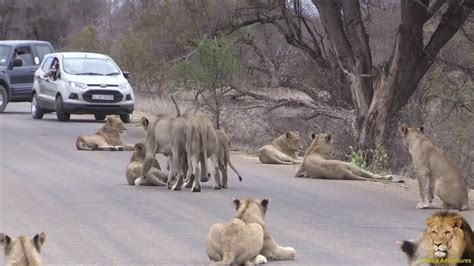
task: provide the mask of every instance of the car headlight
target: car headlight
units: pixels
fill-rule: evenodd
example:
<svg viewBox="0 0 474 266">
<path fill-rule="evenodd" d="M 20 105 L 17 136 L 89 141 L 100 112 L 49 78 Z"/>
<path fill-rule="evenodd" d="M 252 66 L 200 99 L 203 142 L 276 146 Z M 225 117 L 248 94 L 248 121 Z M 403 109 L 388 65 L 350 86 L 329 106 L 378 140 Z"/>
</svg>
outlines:
<svg viewBox="0 0 474 266">
<path fill-rule="evenodd" d="M 73 82 L 71 81 L 67 83 L 73 88 L 79 89 L 83 90 L 87 88 L 87 84 L 77 82 Z"/>
<path fill-rule="evenodd" d="M 132 90 L 132 89 L 129 83 L 127 81 L 126 83 L 120 84 L 118 87 L 119 90 L 123 91 Z"/>
</svg>

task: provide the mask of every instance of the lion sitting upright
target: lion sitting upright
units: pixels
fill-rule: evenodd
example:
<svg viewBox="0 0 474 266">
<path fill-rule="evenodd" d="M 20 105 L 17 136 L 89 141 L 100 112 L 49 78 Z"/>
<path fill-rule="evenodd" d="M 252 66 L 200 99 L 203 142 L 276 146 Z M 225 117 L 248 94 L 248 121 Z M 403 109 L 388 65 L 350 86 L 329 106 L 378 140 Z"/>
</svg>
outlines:
<svg viewBox="0 0 474 266">
<path fill-rule="evenodd" d="M 328 158 L 330 153 L 333 139 L 331 134 L 320 134 L 318 135 L 312 134 L 313 141 L 308 149 L 306 150 L 303 163 L 300 167 L 295 175 L 296 177 L 300 177 L 305 173 L 309 178 L 318 179 L 332 179 L 369 181 L 388 181 L 392 180 L 392 176 L 383 176 L 366 171 L 351 163 L 337 160 L 332 160 Z"/>
<path fill-rule="evenodd" d="M 135 150 L 127 166 L 126 173 L 127 181 L 129 185 L 135 185 L 135 180 L 140 176 L 143 166 L 143 161 L 145 157 L 146 153 L 146 149 L 144 141 L 141 141 L 135 144 Z M 160 165 L 156 159 L 155 159 L 152 167 L 146 176 L 146 180 L 139 185 L 146 186 L 165 186 L 167 181 L 168 175 L 162 171 Z"/>
<path fill-rule="evenodd" d="M 113 151 L 134 150 L 134 146 L 129 144 L 124 143 L 120 135 L 126 131 L 126 128 L 123 123 L 120 119 L 108 116 L 106 119 L 105 125 L 96 132 L 95 134 L 87 136 L 78 136 L 76 143 L 76 148 L 79 150 L 102 150 Z"/>
<path fill-rule="evenodd" d="M 221 264 L 258 264 L 266 263 L 269 260 L 293 260 L 296 255 L 295 249 L 291 247 L 282 247 L 277 244 L 270 235 L 267 228 L 264 220 L 268 207 L 269 199 L 258 200 L 253 198 L 248 198 L 243 201 L 234 198 L 236 213 L 233 220 L 226 224 L 216 224 L 211 227 L 207 241 L 207 253 L 212 263 Z"/>
<path fill-rule="evenodd" d="M 288 131 L 274 140 L 273 140 L 271 144 L 266 145 L 259 149 L 259 159 L 261 163 L 266 164 L 300 164 L 304 159 L 300 157 L 296 154 L 302 149 L 302 145 L 300 143 L 300 135 L 298 131 Z"/>
<path fill-rule="evenodd" d="M 38 266 L 42 265 L 40 255 L 42 247 L 46 240 L 46 235 L 44 232 L 40 232 L 31 239 L 23 235 L 17 238 L 13 239 L 6 235 L 0 232 L 0 246 L 4 246 L 5 250 L 5 266 L 14 266 L 18 265 L 27 266 Z"/>
<path fill-rule="evenodd" d="M 396 241 L 409 260 L 409 265 L 429 265 L 428 261 L 435 265 L 474 265 L 474 235 L 470 226 L 464 218 L 460 214 L 446 211 L 442 211 L 434 214 L 426 220 L 427 229 L 414 240 Z"/>
<path fill-rule="evenodd" d="M 468 194 L 467 187 L 461 173 L 451 161 L 443 154 L 442 150 L 435 146 L 429 138 L 424 135 L 423 128 L 406 127 L 404 124 L 399 127 L 404 147 L 408 150 L 412 158 L 414 169 L 417 173 L 420 190 L 421 202 L 417 203 L 417 208 L 428 208 L 432 207 L 430 204 L 434 197 L 434 189 L 446 208 L 454 208 L 460 210 L 465 210 L 469 208 L 468 203 Z"/>
</svg>

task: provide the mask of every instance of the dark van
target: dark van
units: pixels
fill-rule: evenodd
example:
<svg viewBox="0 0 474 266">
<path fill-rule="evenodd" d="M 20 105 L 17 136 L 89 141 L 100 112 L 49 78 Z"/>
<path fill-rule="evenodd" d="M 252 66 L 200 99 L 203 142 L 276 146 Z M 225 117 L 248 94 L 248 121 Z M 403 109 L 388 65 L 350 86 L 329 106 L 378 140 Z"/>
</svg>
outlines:
<svg viewBox="0 0 474 266">
<path fill-rule="evenodd" d="M 19 40 L 5 40 L 0 42 L 0 113 L 3 112 L 9 102 L 27 102 L 31 100 L 32 89 L 33 87 L 34 74 L 42 61 L 45 54 L 49 54 L 55 51 L 49 42 L 41 41 Z"/>
</svg>

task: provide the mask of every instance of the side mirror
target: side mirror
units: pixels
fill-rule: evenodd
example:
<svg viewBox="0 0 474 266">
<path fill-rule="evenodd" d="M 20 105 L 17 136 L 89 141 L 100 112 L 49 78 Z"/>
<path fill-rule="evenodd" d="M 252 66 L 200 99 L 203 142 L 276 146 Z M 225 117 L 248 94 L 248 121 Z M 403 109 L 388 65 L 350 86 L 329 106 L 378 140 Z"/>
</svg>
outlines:
<svg viewBox="0 0 474 266">
<path fill-rule="evenodd" d="M 129 71 L 122 71 L 124 77 L 128 79 L 130 76 L 131 75 Z"/>
<path fill-rule="evenodd" d="M 13 63 L 13 67 L 18 67 L 22 66 L 23 62 L 22 59 L 16 58 L 18 59 L 14 59 Z"/>
</svg>

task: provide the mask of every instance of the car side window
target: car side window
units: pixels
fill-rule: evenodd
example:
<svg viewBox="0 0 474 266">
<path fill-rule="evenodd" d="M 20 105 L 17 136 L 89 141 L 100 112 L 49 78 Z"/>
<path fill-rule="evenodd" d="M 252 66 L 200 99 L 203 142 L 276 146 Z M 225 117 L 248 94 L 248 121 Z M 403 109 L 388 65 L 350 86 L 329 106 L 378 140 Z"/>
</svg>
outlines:
<svg viewBox="0 0 474 266">
<path fill-rule="evenodd" d="M 49 71 L 52 65 L 52 62 L 54 58 L 52 57 L 47 58 L 45 61 L 44 60 L 42 67 L 41 65 L 41 69 L 45 72 Z"/>
<path fill-rule="evenodd" d="M 34 65 L 33 58 L 30 47 L 26 46 L 24 47 L 17 47 L 15 50 L 15 57 L 17 57 L 17 56 L 22 59 L 23 63 L 22 66 L 30 66 Z"/>
<path fill-rule="evenodd" d="M 38 63 L 37 64 L 42 61 L 45 55 L 53 52 L 50 46 L 46 45 L 35 45 L 36 50 L 39 57 L 38 59 Z M 36 57 L 35 60 L 36 61 L 37 61 Z"/>
</svg>

